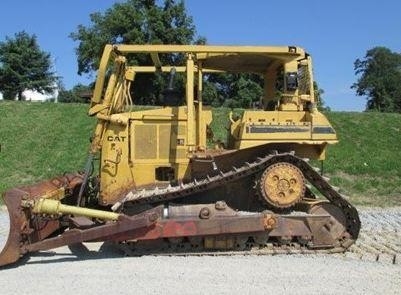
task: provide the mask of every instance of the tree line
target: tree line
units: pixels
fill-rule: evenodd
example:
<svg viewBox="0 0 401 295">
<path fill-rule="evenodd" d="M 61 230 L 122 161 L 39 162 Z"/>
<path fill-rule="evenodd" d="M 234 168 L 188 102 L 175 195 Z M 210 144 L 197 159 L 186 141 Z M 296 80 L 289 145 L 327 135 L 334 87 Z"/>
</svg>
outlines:
<svg viewBox="0 0 401 295">
<path fill-rule="evenodd" d="M 80 25 L 68 36 L 78 43 L 76 51 L 79 75 L 91 74 L 97 70 L 104 44 L 207 44 L 207 38 L 196 35 L 196 30 L 192 17 L 188 15 L 183 1 L 166 0 L 162 2 L 153 0 L 127 0 L 115 4 L 103 13 L 96 12 L 91 14 L 89 26 Z M 24 99 L 22 92 L 28 89 L 43 93 L 51 92 L 56 86 L 59 90 L 58 102 L 85 102 L 85 97 L 91 92 L 93 85 L 75 85 L 70 91 L 63 87 L 61 78 L 53 71 L 50 54 L 41 50 L 36 37 L 23 31 L 17 33 L 12 37 L 7 37 L 0 44 L 0 91 L 5 99 Z M 351 87 L 360 96 L 365 96 L 367 100 L 366 109 L 384 112 L 401 112 L 401 54 L 384 47 L 376 47 L 368 50 L 364 58 L 355 60 L 354 67 L 357 80 Z M 249 107 L 261 97 L 263 92 L 263 78 L 255 74 L 219 74 L 206 76 L 204 84 L 204 97 L 205 103 L 215 106 L 240 107 Z M 136 104 L 156 104 L 165 89 L 167 80 L 162 73 L 153 77 L 149 75 L 137 75 L 134 84 Z M 149 56 L 138 56 L 129 60 L 129 64 L 150 64 Z M 161 59 L 163 64 L 174 64 L 181 56 L 163 55 Z M 319 98 L 321 108 L 325 108 L 322 96 L 324 92 L 315 82 L 315 95 Z M 183 83 L 184 77 L 178 75 L 175 83 L 178 90 L 184 95 Z"/>
</svg>

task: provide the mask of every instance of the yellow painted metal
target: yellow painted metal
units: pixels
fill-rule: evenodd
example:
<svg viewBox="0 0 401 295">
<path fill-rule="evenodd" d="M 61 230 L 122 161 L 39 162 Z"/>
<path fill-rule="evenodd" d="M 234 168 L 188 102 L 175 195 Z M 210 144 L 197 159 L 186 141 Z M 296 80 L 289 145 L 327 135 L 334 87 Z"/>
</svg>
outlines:
<svg viewBox="0 0 401 295">
<path fill-rule="evenodd" d="M 306 111 L 271 111 L 247 110 L 239 120 L 231 124 L 232 141 L 231 146 L 236 149 L 243 149 L 264 144 L 279 145 L 285 144 L 301 156 L 315 159 L 324 160 L 325 156 L 325 150 L 328 144 L 333 144 L 338 143 L 338 139 L 334 130 L 325 116 L 321 113 L 317 111 L 313 113 Z M 317 133 L 316 130 L 322 130 L 326 133 Z"/>
<path fill-rule="evenodd" d="M 114 60 L 113 70 L 109 79 L 105 94 L 103 100 L 102 100 L 97 97 L 100 85 L 102 86 L 104 82 L 104 77 L 106 74 L 106 69 L 102 68 L 102 72 L 98 73 L 98 78 L 96 82 L 94 97 L 92 101 L 91 110 L 95 109 L 96 103 L 99 103 L 103 106 L 99 112 L 98 111 L 99 118 L 92 141 L 91 148 L 91 153 L 94 154 L 101 149 L 104 137 L 103 136 L 109 120 L 104 120 L 105 117 L 101 118 L 103 116 L 108 116 L 120 108 L 121 96 L 122 92 L 121 87 L 122 79 L 125 75 L 125 65 L 126 59 L 122 56 L 116 56 Z M 107 57 L 107 53 L 111 54 L 110 47 L 106 47 L 106 51 L 103 55 L 101 62 L 102 67 L 104 62 L 107 66 Z M 89 113 L 93 114 L 95 113 L 90 111 Z"/>
<path fill-rule="evenodd" d="M 265 79 L 263 97 L 260 98 L 262 108 L 254 110 L 246 110 L 238 120 L 232 120 L 226 148 L 238 150 L 261 145 L 269 146 L 273 149 L 294 150 L 298 155 L 320 160 L 324 159 L 327 146 L 337 142 L 336 133 L 324 115 L 316 110 L 313 83 L 312 60 L 301 47 L 287 46 L 219 46 L 197 45 L 106 45 L 101 61 L 93 98 L 89 114 L 97 117 L 98 121 L 92 143 L 91 152 L 95 153 L 101 149 L 100 176 L 100 202 L 105 205 L 114 203 L 129 190 L 143 187 L 164 185 L 172 181 L 192 179 L 191 158 L 195 152 L 202 152 L 207 149 L 206 132 L 212 120 L 211 108 L 203 105 L 203 75 L 224 72 L 260 74 Z M 185 103 L 179 106 L 161 106 L 146 110 L 130 111 L 126 109 L 132 105 L 130 85 L 140 73 L 169 73 L 174 67 L 176 72 L 185 74 Z M 130 54 L 148 54 L 153 64 L 136 66 L 127 66 L 126 60 Z M 178 64 L 162 64 L 159 54 L 181 54 L 185 57 Z M 291 74 L 298 78 L 296 87 L 288 87 L 286 77 Z M 104 96 L 102 93 L 106 80 L 106 72 L 111 72 Z M 277 87 L 282 82 L 282 88 Z"/>
<path fill-rule="evenodd" d="M 201 149 L 206 149 L 206 138 L 204 135 L 206 131 L 204 130 L 205 124 L 203 120 L 202 111 L 203 113 L 203 100 L 202 96 L 203 86 L 203 76 L 202 65 L 200 61 L 198 66 L 198 70 L 197 97 L 197 103 L 196 126 L 197 130 L 196 134 L 197 136 L 196 143 L 200 150 Z"/>
<path fill-rule="evenodd" d="M 312 59 L 309 54 L 307 57 L 307 62 L 308 72 L 310 79 L 310 85 L 309 85 L 311 97 L 315 98 L 314 97 L 314 89 L 313 80 L 314 82 L 313 75 L 313 66 Z M 315 102 L 314 100 L 311 102 Z"/>
<path fill-rule="evenodd" d="M 191 151 L 196 144 L 195 139 L 195 131 L 196 129 L 194 111 L 194 73 L 193 71 L 194 67 L 194 63 L 192 55 L 188 55 L 187 60 L 186 92 L 187 108 L 187 144 L 190 148 Z"/>
<path fill-rule="evenodd" d="M 161 72 L 165 73 L 169 73 L 172 69 L 173 68 L 178 72 L 184 73 L 187 69 L 186 66 L 163 66 L 159 68 L 154 66 L 129 66 L 128 68 L 127 66 L 127 71 L 130 70 L 134 71 L 137 73 L 154 73 L 158 71 Z M 226 71 L 213 69 L 204 68 L 201 70 L 205 73 L 222 73 Z M 198 68 L 195 64 L 194 67 L 194 72 L 198 72 Z M 200 60 L 198 60 L 199 64 Z"/>
<path fill-rule="evenodd" d="M 115 124 L 126 125 L 128 124 L 128 119 L 118 115 L 105 115 L 101 113 L 98 113 L 96 117 L 101 120 L 105 121 L 109 121 L 115 123 Z"/>
<path fill-rule="evenodd" d="M 113 46 L 109 44 L 105 46 L 98 70 L 97 79 L 92 99 L 92 105 L 98 103 L 100 103 L 102 95 L 103 87 L 106 76 L 106 74 L 107 66 L 111 57 L 111 55 L 113 51 Z"/>
<path fill-rule="evenodd" d="M 32 212 L 39 214 L 47 214 L 54 215 L 71 214 L 75 216 L 83 216 L 91 218 L 95 218 L 105 220 L 118 220 L 119 214 L 107 211 L 98 210 L 66 205 L 63 204 L 59 201 L 52 199 L 39 198 L 41 199 L 36 200 Z"/>
<path fill-rule="evenodd" d="M 261 178 L 261 184 L 262 196 L 267 202 L 276 207 L 285 208 L 293 205 L 301 200 L 304 195 L 305 189 L 304 177 L 301 171 L 295 166 L 288 164 L 279 163 L 271 166 L 264 172 Z"/>
<path fill-rule="evenodd" d="M 121 44 L 119 45 L 114 45 L 114 49 L 119 52 L 127 54 L 128 53 L 176 53 L 202 53 L 212 55 L 218 53 L 224 54 L 233 53 L 246 53 L 248 54 L 253 52 L 272 55 L 274 54 L 278 55 L 282 55 L 287 58 L 290 56 L 302 56 L 306 53 L 301 47 L 287 46 L 226 46 L 204 45 L 133 45 Z"/>
<path fill-rule="evenodd" d="M 175 177 L 180 179 L 188 178 L 188 169 L 189 163 L 187 139 L 187 109 L 185 105 L 180 107 L 167 107 L 148 110 L 116 114 L 121 120 L 130 122 L 126 125 L 110 123 L 104 135 L 104 141 L 101 153 L 101 161 L 100 177 L 102 186 L 101 203 L 108 203 L 123 190 L 129 187 L 143 185 L 151 183 L 164 182 L 156 179 L 155 170 L 159 167 L 172 167 L 175 171 Z M 209 115 L 205 121 L 210 123 L 210 109 L 203 112 Z M 117 153 L 121 153 L 120 161 L 116 164 Z"/>
</svg>

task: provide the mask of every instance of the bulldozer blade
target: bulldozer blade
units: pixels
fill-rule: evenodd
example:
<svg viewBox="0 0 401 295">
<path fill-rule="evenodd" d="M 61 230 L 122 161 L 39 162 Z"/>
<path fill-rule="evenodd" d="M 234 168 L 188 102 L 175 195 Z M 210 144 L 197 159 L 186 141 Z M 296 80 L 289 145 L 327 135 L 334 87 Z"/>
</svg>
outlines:
<svg viewBox="0 0 401 295">
<path fill-rule="evenodd" d="M 24 215 L 21 205 L 22 197 L 20 192 L 16 189 L 15 189 L 5 194 L 3 198 L 8 211 L 9 217 L 9 231 L 8 238 L 4 247 L 0 255 L 0 266 L 1 266 L 13 263 L 17 261 L 23 253 L 21 253 L 20 245 L 21 237 L 21 229 L 23 226 L 25 216 Z"/>
<path fill-rule="evenodd" d="M 4 246 L 0 253 L 0 266 L 11 264 L 17 261 L 23 255 L 28 252 L 27 245 L 30 243 L 39 241 L 44 239 L 60 228 L 59 222 L 48 222 L 43 226 L 38 229 L 33 226 L 31 218 L 32 214 L 29 208 L 24 207 L 23 203 L 27 201 L 36 200 L 40 198 L 62 198 L 65 192 L 71 192 L 82 183 L 82 176 L 79 174 L 67 174 L 63 176 L 58 177 L 30 186 L 12 189 L 8 191 L 2 196 L 8 212 L 9 218 L 9 230 L 8 237 Z"/>
</svg>

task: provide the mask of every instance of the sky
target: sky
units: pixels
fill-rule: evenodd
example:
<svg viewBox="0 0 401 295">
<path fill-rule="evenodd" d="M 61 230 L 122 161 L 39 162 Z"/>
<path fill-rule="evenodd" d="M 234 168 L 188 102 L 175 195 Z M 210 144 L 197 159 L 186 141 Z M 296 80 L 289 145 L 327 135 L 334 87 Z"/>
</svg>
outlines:
<svg viewBox="0 0 401 295">
<path fill-rule="evenodd" d="M 286 1 L 252 0 L 185 0 L 188 15 L 192 16 L 198 35 L 206 37 L 209 45 L 295 45 L 305 48 L 313 58 L 315 79 L 324 91 L 323 97 L 327 105 L 336 111 L 361 111 L 365 109 L 366 98 L 356 96 L 354 90 L 349 87 L 357 81 L 353 66 L 355 59 L 364 57 L 367 50 L 377 46 L 384 46 L 396 52 L 401 52 L 401 1 L 397 0 L 347 0 L 326 1 L 322 0 Z M 51 54 L 58 75 L 62 77 L 63 83 L 68 90 L 78 83 L 86 84 L 95 78 L 87 75 L 81 76 L 77 75 L 77 64 L 75 50 L 78 44 L 68 37 L 70 33 L 76 31 L 78 25 L 90 25 L 89 13 L 102 12 L 118 1 L 106 0 L 95 1 L 75 0 L 18 0 L 8 1 L 0 1 L 0 41 L 4 41 L 6 36 L 13 37 L 15 33 L 24 30 L 30 34 L 35 34 L 41 49 Z"/>
</svg>

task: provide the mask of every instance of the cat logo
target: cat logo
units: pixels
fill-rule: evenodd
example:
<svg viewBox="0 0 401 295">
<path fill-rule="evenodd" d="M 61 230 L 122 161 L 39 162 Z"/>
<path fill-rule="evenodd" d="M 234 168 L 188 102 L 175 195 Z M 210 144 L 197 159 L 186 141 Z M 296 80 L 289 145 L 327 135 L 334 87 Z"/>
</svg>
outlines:
<svg viewBox="0 0 401 295">
<path fill-rule="evenodd" d="M 107 136 L 107 141 L 116 142 L 125 142 L 126 136 L 113 136 L 109 135 L 111 136 Z"/>
</svg>

